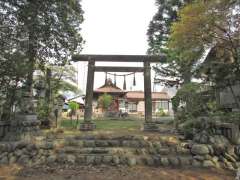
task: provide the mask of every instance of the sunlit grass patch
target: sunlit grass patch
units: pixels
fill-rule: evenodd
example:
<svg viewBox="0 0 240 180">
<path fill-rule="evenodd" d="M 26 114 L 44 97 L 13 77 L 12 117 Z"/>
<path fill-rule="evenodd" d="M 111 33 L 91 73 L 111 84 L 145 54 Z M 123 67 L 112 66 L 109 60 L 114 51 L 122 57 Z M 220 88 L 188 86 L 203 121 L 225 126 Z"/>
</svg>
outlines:
<svg viewBox="0 0 240 180">
<path fill-rule="evenodd" d="M 136 130 L 141 128 L 141 124 L 144 123 L 140 120 L 132 120 L 128 119 L 120 120 L 102 119 L 100 120 L 94 120 L 92 121 L 96 124 L 97 130 Z M 79 121 L 74 120 L 72 121 L 68 119 L 65 119 L 61 121 L 60 126 L 62 128 L 67 128 L 65 129 L 74 128 L 78 128 L 81 122 L 82 124 L 83 122 L 83 120 L 79 120 Z"/>
</svg>

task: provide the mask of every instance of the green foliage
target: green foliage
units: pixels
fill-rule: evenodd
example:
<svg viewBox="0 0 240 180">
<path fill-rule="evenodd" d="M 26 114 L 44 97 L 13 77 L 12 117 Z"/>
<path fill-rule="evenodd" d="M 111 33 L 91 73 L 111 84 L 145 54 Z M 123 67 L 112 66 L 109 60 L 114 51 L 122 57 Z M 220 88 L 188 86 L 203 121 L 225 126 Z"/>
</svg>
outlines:
<svg viewBox="0 0 240 180">
<path fill-rule="evenodd" d="M 158 8 L 157 12 L 150 23 L 148 31 L 148 42 L 149 46 L 148 53 L 157 55 L 163 53 L 167 56 L 167 60 L 164 64 L 162 63 L 157 64 L 154 69 L 157 76 L 162 84 L 169 86 L 179 85 L 179 83 L 190 83 L 192 75 L 191 69 L 194 63 L 197 59 L 191 54 L 192 56 L 181 55 L 181 51 L 171 50 L 168 46 L 169 37 L 171 32 L 171 28 L 172 24 L 178 20 L 178 11 L 185 5 L 191 2 L 191 0 L 186 0 L 182 1 L 176 0 L 167 0 L 169 1 L 161 0 L 156 0 L 156 4 Z M 172 81 L 168 79 L 174 79 Z"/>
<path fill-rule="evenodd" d="M 55 97 L 59 95 L 60 91 L 61 92 L 69 91 L 75 93 L 80 93 L 80 92 L 79 88 L 74 84 L 78 83 L 76 81 L 76 77 L 77 71 L 75 67 L 71 65 L 67 65 L 63 66 L 46 66 L 46 67 L 43 71 L 42 69 L 42 74 L 36 76 L 34 80 L 37 82 L 39 81 L 43 82 L 43 83 L 45 87 L 49 86 L 47 81 L 49 81 L 50 85 L 50 87 L 52 94 L 54 94 Z M 48 68 L 51 72 L 51 73 L 50 77 L 46 77 L 47 75 L 47 70 Z"/>
<path fill-rule="evenodd" d="M 79 104 L 73 101 L 72 101 L 68 103 L 68 105 L 71 111 L 70 110 L 70 115 L 71 117 L 76 114 L 76 112 L 79 108 L 80 107 Z"/>
<path fill-rule="evenodd" d="M 14 52 L 9 52 L 8 46 L 7 45 L 1 48 L 1 43 L 0 44 L 0 105 L 0 119 L 8 120 L 10 119 L 10 115 L 13 104 L 17 102 L 21 97 L 18 96 L 23 82 L 24 82 L 27 76 L 28 71 L 27 66 L 27 62 L 25 56 L 23 55 L 19 52 L 18 51 Z M 5 41 L 4 37 L 4 34 L 3 37 L 3 41 Z M 5 44 L 5 42 L 1 42 L 4 44 Z"/>
<path fill-rule="evenodd" d="M 233 24 L 238 22 L 239 18 L 239 12 L 236 12 L 236 16 L 232 13 L 233 9 L 238 8 L 237 4 L 232 3 L 228 0 L 221 0 L 203 1 L 199 0 L 185 6 L 179 13 L 179 17 L 180 21 L 174 23 L 172 27 L 171 40 L 170 46 L 174 48 L 182 48 L 183 52 L 193 48 L 197 49 L 198 47 L 205 46 L 211 46 L 219 42 L 232 41 L 235 36 L 240 33 L 235 29 L 231 27 L 235 26 L 239 29 L 239 24 Z"/>
<path fill-rule="evenodd" d="M 179 128 L 180 131 L 184 133 L 185 138 L 189 139 L 193 139 L 193 138 L 195 134 L 197 129 L 199 131 L 202 127 L 202 122 L 194 118 L 189 118 L 185 120 L 184 123 L 181 124 Z"/>
<path fill-rule="evenodd" d="M 227 113 L 223 116 L 221 117 L 223 122 L 227 122 L 237 124 L 235 125 L 240 125 L 240 113 L 239 112 L 235 112 L 233 113 Z"/>
<path fill-rule="evenodd" d="M 229 76 L 231 80 L 235 79 L 239 79 L 240 72 L 239 49 L 240 32 L 239 15 L 240 15 L 239 6 L 236 1 L 222 0 L 202 1 L 198 0 L 185 6 L 179 13 L 179 18 L 180 20 L 174 23 L 171 28 L 171 34 L 168 46 L 172 50 L 180 52 L 181 56 L 189 57 L 195 56 L 195 59 L 200 59 L 206 49 L 212 48 L 210 56 L 207 60 L 201 67 L 205 71 L 200 71 L 196 73 L 197 77 L 213 82 L 222 83 L 224 87 L 229 84 Z"/>
<path fill-rule="evenodd" d="M 37 0 L 33 1 L 29 0 L 10 1 L 6 0 L 2 0 L 0 4 L 2 23 L 6 30 L 9 30 L 9 40 L 16 40 L 20 43 L 28 58 L 33 55 L 35 59 L 41 63 L 46 62 L 55 62 L 60 64 L 68 58 L 71 54 L 80 50 L 83 42 L 80 32 L 81 28 L 80 25 L 83 21 L 83 13 L 80 2 L 79 0 L 73 0 L 69 1 L 61 0 Z"/>
<path fill-rule="evenodd" d="M 206 51 L 207 48 L 211 50 L 207 57 L 203 63 L 198 64 L 197 68 L 190 68 L 195 77 L 209 83 L 214 84 L 216 89 L 221 90 L 227 87 L 232 87 L 236 82 L 240 80 L 240 64 L 239 55 L 240 47 L 239 43 L 240 39 L 240 30 L 239 17 L 240 13 L 239 9 L 239 5 L 236 1 L 222 0 L 202 1 L 198 0 L 191 3 L 182 8 L 179 13 L 179 21 L 172 24 L 170 39 L 168 46 L 171 50 L 179 52 L 181 57 L 187 57 L 190 61 L 194 57 L 193 59 L 200 59 Z M 232 93 L 236 104 L 240 109 L 240 103 L 233 91 Z"/>
<path fill-rule="evenodd" d="M 162 117 L 167 116 L 167 113 L 164 112 L 163 108 L 159 108 L 158 113 L 157 111 L 156 115 Z"/>
<path fill-rule="evenodd" d="M 83 20 L 83 13 L 80 2 L 79 0 L 73 0 L 69 1 L 61 0 L 20 0 L 16 1 L 2 0 L 0 2 L 0 75 L 0 104 L 8 103 L 2 106 L 10 109 L 17 100 L 16 91 L 24 85 L 26 86 L 26 90 L 30 92 L 32 90 L 33 80 L 33 72 L 37 66 L 44 70 L 46 64 L 52 64 L 65 65 L 68 60 L 70 59 L 72 54 L 81 52 L 83 41 L 80 33 Z M 66 83 L 61 86 L 66 87 Z"/>
<path fill-rule="evenodd" d="M 39 86 L 45 91 L 45 95 L 43 99 L 43 97 L 38 97 L 38 100 L 42 102 L 37 105 L 41 106 L 37 108 L 37 112 L 38 114 L 42 114 L 43 113 L 42 108 L 44 108 L 45 118 L 46 119 L 51 119 L 51 115 L 54 110 L 54 104 L 58 103 L 59 97 L 60 94 L 66 91 L 75 92 L 73 93 L 78 93 L 79 91 L 78 87 L 73 84 L 77 81 L 75 80 L 76 74 L 76 69 L 72 66 L 68 65 L 68 66 L 61 67 L 63 66 L 47 66 L 46 69 L 42 70 L 42 73 L 37 76 L 35 76 L 34 80 L 36 88 Z M 45 104 L 48 106 L 43 106 L 40 104 Z M 72 112 L 75 113 L 75 110 Z"/>
<path fill-rule="evenodd" d="M 180 1 L 174 6 L 175 0 L 165 1 L 158 0 L 158 11 L 151 23 L 148 34 L 149 36 L 149 54 L 157 54 L 164 53 L 168 56 L 166 64 L 160 64 L 155 67 L 156 74 L 158 75 L 160 81 L 168 85 L 174 84 L 181 85 L 180 89 L 172 100 L 175 115 L 179 123 L 184 123 L 185 132 L 192 134 L 194 129 L 199 129 L 199 123 L 195 119 L 199 116 L 213 115 L 219 112 L 215 97 L 215 92 L 234 85 L 239 80 L 240 74 L 240 63 L 239 56 L 240 52 L 239 43 L 240 39 L 239 8 L 239 1 L 219 0 L 204 1 L 200 0 L 192 1 Z M 191 83 L 193 78 L 201 80 L 202 84 Z M 205 87 L 210 87 L 210 90 L 206 90 Z M 202 56 L 208 55 L 205 59 Z M 237 100 L 235 104 L 240 104 Z M 173 80 L 165 80 L 164 78 Z M 211 50 L 209 54 L 206 53 Z"/>
<path fill-rule="evenodd" d="M 44 99 L 39 99 L 41 100 L 38 100 L 37 108 L 36 110 L 38 118 L 38 119 L 43 121 L 48 120 L 49 114 L 49 106 L 51 106 L 47 103 L 46 102 Z"/>
<path fill-rule="evenodd" d="M 177 13 L 180 8 L 186 3 L 189 1 L 185 0 L 183 1 L 175 0 L 167 0 L 169 1 L 163 0 L 156 0 L 156 5 L 158 9 L 157 13 L 154 16 L 151 22 L 150 22 L 147 35 L 148 35 L 148 42 L 149 46 L 148 53 L 151 54 L 157 54 L 162 53 L 162 49 L 165 49 L 169 34 L 170 34 L 170 30 L 171 24 L 177 20 Z"/>
<path fill-rule="evenodd" d="M 210 101 L 206 103 L 209 113 L 214 113 L 218 111 L 218 106 L 216 100 L 212 100 L 214 101 Z"/>
<path fill-rule="evenodd" d="M 73 101 L 72 101 L 68 103 L 70 109 L 74 111 L 78 110 L 80 106 L 79 105 L 79 104 Z"/>
<path fill-rule="evenodd" d="M 31 89 L 33 72 L 37 63 L 38 64 L 43 67 L 47 63 L 64 65 L 73 53 L 77 53 L 81 52 L 83 40 L 80 34 L 80 25 L 83 21 L 83 12 L 81 8 L 80 1 L 76 0 L 69 1 L 61 0 L 46 1 L 39 0 L 33 1 L 29 0 L 25 1 L 26 0 L 13 1 L 3 0 L 0 2 L 1 24 L 4 30 L 3 34 L 7 37 L 2 40 L 7 43 L 0 44 L 3 46 L 9 45 L 8 53 L 19 51 L 26 57 L 27 61 L 28 73 L 26 81 L 27 87 Z"/>
<path fill-rule="evenodd" d="M 179 85 L 181 83 L 189 83 L 191 80 L 192 74 L 191 69 L 194 62 L 189 59 L 188 59 L 185 57 L 181 57 L 179 52 L 171 50 L 172 49 L 165 49 L 161 52 L 165 54 L 167 58 L 166 62 L 157 64 L 154 68 L 157 78 L 156 78 L 157 80 L 159 76 L 160 82 L 162 81 L 164 85 L 171 86 Z M 174 81 L 168 80 L 166 79 L 171 79 Z"/>
<path fill-rule="evenodd" d="M 111 95 L 109 95 L 106 93 L 103 94 L 103 95 L 98 98 L 98 103 L 99 107 L 103 108 L 101 109 L 107 110 L 111 104 L 113 99 Z"/>
<path fill-rule="evenodd" d="M 193 77 L 195 77 L 207 80 L 215 80 L 215 77 L 221 79 L 230 75 L 232 79 L 235 78 L 240 77 L 240 63 L 239 56 L 240 52 L 239 43 L 240 38 L 239 9 L 239 4 L 237 1 L 221 0 L 204 1 L 200 0 L 194 1 L 181 1 L 171 0 L 169 1 L 157 0 L 158 11 L 149 25 L 148 39 L 149 37 L 149 54 L 156 54 L 165 53 L 167 56 L 167 62 L 164 64 L 160 64 L 155 67 L 156 74 L 160 77 L 161 82 L 166 82 L 167 85 L 172 85 L 174 81 L 165 80 L 170 78 L 176 80 L 175 84 L 182 83 L 189 83 Z M 233 63 L 228 63 L 232 61 L 226 61 L 226 59 L 221 62 L 215 62 L 211 67 L 207 68 L 211 73 L 213 77 L 209 78 L 209 74 L 197 71 L 196 66 L 198 64 L 198 60 L 203 56 L 205 50 L 216 45 L 216 44 L 221 47 L 221 51 L 228 51 L 227 57 L 231 57 Z M 215 56 L 215 61 L 219 61 L 221 55 Z M 225 86 L 230 83 L 229 82 L 225 82 Z M 219 74 L 214 76 L 217 72 Z M 208 64 L 203 66 L 208 66 Z"/>
<path fill-rule="evenodd" d="M 203 87 L 202 88 L 201 84 L 195 83 L 190 83 L 182 86 L 181 89 L 179 89 L 176 95 L 172 100 L 173 105 L 173 109 L 175 112 L 179 111 L 180 105 L 181 107 L 181 113 L 184 117 L 186 113 L 187 114 L 194 117 L 208 113 L 210 109 L 208 108 L 213 108 L 214 105 L 211 99 L 206 98 L 202 95 L 202 91 Z"/>
</svg>

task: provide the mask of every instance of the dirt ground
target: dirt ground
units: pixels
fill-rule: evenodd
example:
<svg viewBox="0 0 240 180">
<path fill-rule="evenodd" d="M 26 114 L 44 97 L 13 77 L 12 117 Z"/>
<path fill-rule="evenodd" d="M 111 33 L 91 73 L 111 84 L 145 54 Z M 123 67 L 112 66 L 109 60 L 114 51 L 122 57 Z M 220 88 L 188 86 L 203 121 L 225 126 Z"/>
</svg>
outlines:
<svg viewBox="0 0 240 180">
<path fill-rule="evenodd" d="M 164 168 L 142 167 L 139 166 L 130 168 L 128 167 L 113 167 L 105 166 L 91 167 L 87 166 L 63 167 L 47 167 L 27 168 L 23 168 L 14 164 L 13 166 L 4 166 L 0 167 L 0 180 L 39 180 L 77 180 L 233 180 L 235 176 L 235 173 L 227 171 L 219 170 L 212 170 L 208 169 L 204 170 L 192 169 L 178 169 Z"/>
</svg>

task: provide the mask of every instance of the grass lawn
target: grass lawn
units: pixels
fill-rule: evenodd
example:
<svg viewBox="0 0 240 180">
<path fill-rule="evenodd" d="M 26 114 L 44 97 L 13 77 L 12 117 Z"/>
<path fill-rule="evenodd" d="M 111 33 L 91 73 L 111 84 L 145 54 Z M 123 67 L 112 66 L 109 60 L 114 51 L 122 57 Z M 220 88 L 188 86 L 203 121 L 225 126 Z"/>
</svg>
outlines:
<svg viewBox="0 0 240 180">
<path fill-rule="evenodd" d="M 92 121 L 96 124 L 96 130 L 92 131 L 80 131 L 79 128 L 81 122 L 82 124 L 83 120 L 84 119 L 80 119 L 77 124 L 76 120 L 71 121 L 70 119 L 62 119 L 62 120 L 58 122 L 58 128 L 56 129 L 45 130 L 44 133 L 49 134 L 56 133 L 58 138 L 69 136 L 82 136 L 88 135 L 93 136 L 97 135 L 98 136 L 114 136 L 112 137 L 127 135 L 133 135 L 146 136 L 150 137 L 155 138 L 161 137 L 161 139 L 172 139 L 176 140 L 176 135 L 171 134 L 167 132 L 166 133 L 163 131 L 168 131 L 174 128 L 173 127 L 172 125 L 164 124 L 159 124 L 159 128 L 160 128 L 162 132 L 149 132 L 143 131 L 143 126 L 145 121 L 142 119 L 126 119 L 122 120 L 104 119 L 96 119 Z"/>
<path fill-rule="evenodd" d="M 145 121 L 142 119 L 136 119 L 131 119 L 118 120 L 110 119 L 96 119 L 92 121 L 96 124 L 96 130 L 92 131 L 85 132 L 79 130 L 80 123 L 82 123 L 84 119 L 80 119 L 78 122 L 75 120 L 71 121 L 70 119 L 62 119 L 59 123 L 58 127 L 64 130 L 64 135 L 93 135 L 100 135 L 98 134 L 107 135 L 133 135 L 131 134 L 138 135 L 144 135 L 148 134 L 149 137 L 151 135 L 156 136 L 156 133 L 147 132 L 143 131 L 143 126 Z M 164 124 L 159 124 L 160 129 L 164 131 L 168 130 L 173 128 L 172 125 Z M 165 134 L 161 134 L 162 138 L 164 136 L 168 137 L 170 135 L 166 133 Z"/>
<path fill-rule="evenodd" d="M 116 120 L 106 119 L 108 120 L 102 119 L 104 120 L 100 119 L 102 120 L 94 120 L 92 121 L 96 124 L 97 130 L 139 130 L 144 122 L 140 120 L 127 120 L 129 119 L 123 120 Z M 82 119 L 77 122 L 78 121 L 74 120 L 72 121 L 68 119 L 65 119 L 61 121 L 60 126 L 67 129 L 76 128 L 80 126 L 78 125 L 84 121 Z"/>
</svg>

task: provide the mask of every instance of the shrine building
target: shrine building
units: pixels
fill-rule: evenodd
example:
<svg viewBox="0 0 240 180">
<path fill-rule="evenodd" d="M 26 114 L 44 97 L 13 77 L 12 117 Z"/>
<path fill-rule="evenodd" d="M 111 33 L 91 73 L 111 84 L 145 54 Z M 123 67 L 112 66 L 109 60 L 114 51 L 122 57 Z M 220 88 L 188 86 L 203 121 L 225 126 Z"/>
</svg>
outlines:
<svg viewBox="0 0 240 180">
<path fill-rule="evenodd" d="M 113 83 L 111 79 L 107 79 L 104 85 L 94 90 L 93 95 L 93 112 L 95 115 L 99 115 L 103 113 L 103 110 L 99 107 L 98 102 L 98 98 L 105 93 L 112 96 L 112 104 L 109 106 L 108 111 L 113 112 L 126 112 L 130 115 L 137 115 L 144 116 L 145 108 L 144 103 L 145 105 L 144 98 L 144 92 L 142 91 L 130 91 L 122 90 L 121 88 L 117 87 L 115 83 Z M 170 104 L 171 99 L 167 93 L 168 92 L 152 92 L 152 110 L 153 114 L 158 112 L 158 111 L 162 110 L 166 113 L 169 113 L 170 109 Z"/>
</svg>

